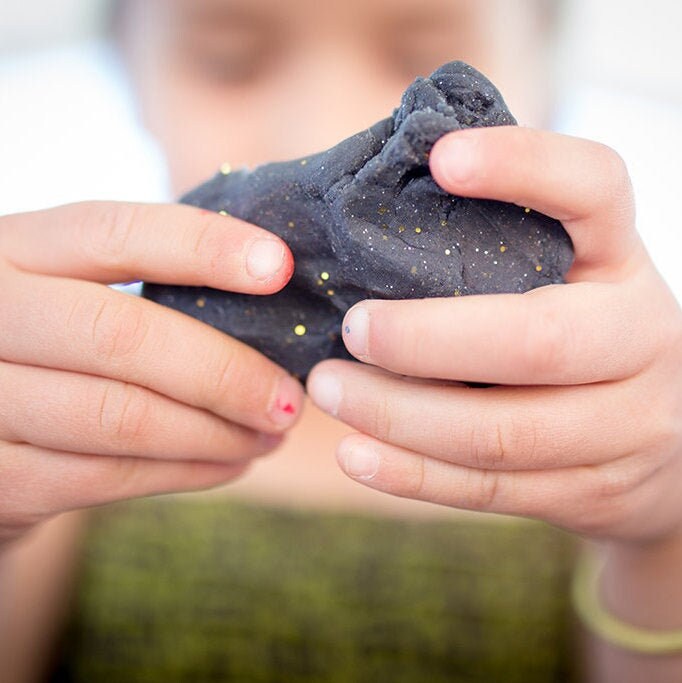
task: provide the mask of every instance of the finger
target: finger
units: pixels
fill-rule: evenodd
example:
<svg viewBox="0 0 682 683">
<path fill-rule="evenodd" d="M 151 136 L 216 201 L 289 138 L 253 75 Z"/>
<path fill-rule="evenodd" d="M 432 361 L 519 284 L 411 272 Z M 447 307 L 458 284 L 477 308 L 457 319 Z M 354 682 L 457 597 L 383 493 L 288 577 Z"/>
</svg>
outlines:
<svg viewBox="0 0 682 683">
<path fill-rule="evenodd" d="M 53 368 L 105 377 L 142 386 L 187 405 L 207 410 L 221 417 L 259 431 L 276 432 L 290 427 L 299 415 L 303 397 L 302 386 L 281 368 L 248 346 L 194 319 L 146 300 L 119 293 L 99 284 L 32 274 L 14 273 L 2 279 L 3 296 L 0 300 L 0 318 L 3 322 L 3 333 L 0 337 L 0 359 L 19 364 Z"/>
<path fill-rule="evenodd" d="M 627 462 L 617 462 L 597 468 L 574 468 L 563 470 L 512 472 L 484 470 L 459 466 L 386 444 L 364 435 L 356 434 L 345 437 L 338 446 L 337 457 L 340 467 L 347 475 L 365 486 L 394 495 L 463 509 L 537 518 L 579 533 L 600 534 L 608 530 L 609 534 L 626 533 L 636 519 L 635 510 L 644 509 L 640 502 L 652 493 L 648 483 L 655 480 L 660 468 L 649 459 L 635 458 Z"/>
<path fill-rule="evenodd" d="M 13 444 L 0 441 L 0 462 L 2 494 L 0 511 L 11 510 L 13 516 L 42 517 L 70 510 L 100 505 L 126 499 L 168 493 L 203 490 L 233 480 L 248 469 L 248 463 L 211 463 L 190 460 L 173 462 L 131 457 L 112 457 L 54 451 L 27 444 Z"/>
<path fill-rule="evenodd" d="M 401 377 L 346 361 L 326 361 L 313 369 L 308 381 L 308 391 L 311 398 L 321 409 L 358 430 L 383 441 L 439 459 L 469 467 L 497 470 L 523 470 L 564 468 L 595 464 L 629 455 L 640 441 L 637 437 L 641 409 L 637 387 L 626 385 L 615 387 L 607 384 L 571 388 L 535 387 L 522 388 L 494 387 L 483 389 L 441 385 L 426 386 L 405 382 Z"/>
<path fill-rule="evenodd" d="M 466 296 L 459 298 L 392 301 L 365 301 L 353 307 L 345 316 L 342 333 L 345 346 L 356 358 L 401 374 L 455 380 L 510 384 L 577 384 L 619 379 L 633 375 L 653 360 L 668 327 L 659 323 L 671 317 L 664 312 L 668 302 L 648 295 L 654 289 L 643 274 L 626 283 L 576 283 L 569 285 L 543 287 L 524 294 Z M 653 331 L 643 336 L 641 329 Z M 657 324 L 647 325 L 649 319 Z"/>
<path fill-rule="evenodd" d="M 617 280 L 646 259 L 645 251 L 634 227 L 634 204 L 632 188 L 624 162 L 613 150 L 599 143 L 550 132 L 518 127 L 490 127 L 455 132 L 444 136 L 434 145 L 430 158 L 430 167 L 435 180 L 446 190 L 457 195 L 506 201 L 534 209 L 560 220 L 573 240 L 576 259 L 570 274 L 572 282 L 578 279 Z"/>
<path fill-rule="evenodd" d="M 224 290 L 257 294 L 272 293 L 282 288 L 293 274 L 293 258 L 286 244 L 275 235 L 238 219 L 182 205 L 152 205 L 106 202 L 89 202 L 0 218 L 0 254 L 17 267 L 27 271 L 109 283 L 139 280 L 196 286 L 208 286 Z"/>
<path fill-rule="evenodd" d="M 176 460 L 236 461 L 261 455 L 277 445 L 281 437 L 259 433 L 225 421 L 204 410 L 193 408 L 136 385 L 80 374 L 0 362 L 0 440 L 28 443 L 53 450 Z M 41 398 L 36 411 L 37 397 Z"/>
</svg>

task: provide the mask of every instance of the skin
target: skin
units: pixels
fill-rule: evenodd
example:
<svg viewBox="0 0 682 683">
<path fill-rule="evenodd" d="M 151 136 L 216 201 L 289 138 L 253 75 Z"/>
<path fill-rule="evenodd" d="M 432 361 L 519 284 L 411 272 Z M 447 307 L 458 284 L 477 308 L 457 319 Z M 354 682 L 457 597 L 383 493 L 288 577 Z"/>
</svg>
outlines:
<svg viewBox="0 0 682 683">
<path fill-rule="evenodd" d="M 604 602 L 615 614 L 646 627 L 679 627 L 682 597 L 676 581 L 682 556 L 682 506 L 678 492 L 682 445 L 682 313 L 648 257 L 635 230 L 632 188 L 619 155 L 597 143 L 524 128 L 460 132 L 442 139 L 430 155 L 433 177 L 447 192 L 513 201 L 560 218 L 575 242 L 576 261 L 566 286 L 548 287 L 528 294 L 358 304 L 344 321 L 344 341 L 363 365 L 332 360 L 317 366 L 307 383 L 312 400 L 342 425 L 309 408 L 273 461 L 230 489 L 259 499 L 403 511 L 463 509 L 538 517 L 595 540 L 606 557 Z M 267 294 L 285 285 L 293 265 L 287 248 L 269 270 L 261 258 L 255 277 L 249 275 L 245 257 L 255 239 L 268 237 L 255 227 L 183 207 L 86 204 L 0 219 L 0 272 L 7 295 L 1 302 L 0 385 L 13 388 L 0 396 L 0 432 L 3 472 L 0 482 L 0 527 L 5 539 L 17 539 L 31 526 L 64 510 L 159 492 L 202 488 L 233 479 L 277 440 L 300 415 L 303 398 L 282 370 L 244 346 L 174 312 L 108 290 L 102 283 L 146 279 Z M 470 62 L 497 82 L 520 121 L 541 126 L 547 119 L 541 4 L 464 0 L 294 1 L 131 0 L 118 28 L 138 94 L 142 120 L 164 146 L 176 194 L 202 180 L 227 158 L 235 167 L 316 152 L 388 114 L 409 80 L 456 56 Z M 680 680 L 682 658 L 641 658 L 594 643 L 590 663 L 596 681 Z M 338 478 L 320 456 L 338 443 Z M 488 389 L 465 387 L 460 381 L 493 383 Z M 405 497 L 442 506 L 409 505 Z"/>
<path fill-rule="evenodd" d="M 440 186 L 459 195 L 500 199 L 536 209 L 560 219 L 576 245 L 576 258 L 565 286 L 547 286 L 523 295 L 500 295 L 418 301 L 370 301 L 356 305 L 346 315 L 343 332 L 347 349 L 369 366 L 331 360 L 316 366 L 307 387 L 318 405 L 360 431 L 339 445 L 339 461 L 347 473 L 368 485 L 387 492 L 467 508 L 536 517 L 584 535 L 645 544 L 681 531 L 682 505 L 676 486 L 682 478 L 682 317 L 679 306 L 658 275 L 634 229 L 634 206 L 628 175 L 621 161 L 611 150 L 596 143 L 540 131 L 516 128 L 460 132 L 440 139 L 431 155 L 431 170 Z M 458 380 L 496 384 L 489 388 L 474 388 L 446 382 Z M 430 378 L 416 386 L 401 376 Z M 603 200 L 605 187 L 613 201 Z"/>
<path fill-rule="evenodd" d="M 296 420 L 302 398 L 300 386 L 281 369 L 246 346 L 188 318 L 105 287 L 104 283 L 141 279 L 165 279 L 263 294 L 279 289 L 292 275 L 292 255 L 280 240 L 258 228 L 186 207 L 88 203 L 0 219 L 0 272 L 5 294 L 0 305 L 4 333 L 0 345 L 0 416 L 0 449 L 3 475 L 0 486 L 0 541 L 11 540 L 59 512 L 155 493 L 206 488 L 239 476 L 252 459 L 266 453 L 281 440 L 280 434 Z M 267 275 L 263 255 L 271 250 L 275 256 L 271 273 Z M 258 383 L 248 383 L 249 376 L 259 376 Z"/>
</svg>

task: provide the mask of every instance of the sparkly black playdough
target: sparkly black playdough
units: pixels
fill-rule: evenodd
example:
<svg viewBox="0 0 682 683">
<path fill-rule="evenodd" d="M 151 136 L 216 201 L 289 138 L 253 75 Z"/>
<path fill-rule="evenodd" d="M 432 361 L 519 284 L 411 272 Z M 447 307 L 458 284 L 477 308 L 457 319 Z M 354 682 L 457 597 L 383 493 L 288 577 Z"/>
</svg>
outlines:
<svg viewBox="0 0 682 683">
<path fill-rule="evenodd" d="M 349 358 L 339 334 L 343 315 L 356 302 L 369 298 L 449 297 L 485 293 L 522 292 L 544 285 L 561 282 L 574 257 L 570 240 L 558 221 L 517 205 L 451 196 L 436 185 L 429 172 L 428 155 L 435 141 L 446 133 L 464 128 L 516 124 L 498 91 L 483 75 L 464 63 L 452 62 L 409 86 L 393 116 L 339 143 L 330 150 L 294 161 L 267 164 L 252 170 L 223 171 L 182 198 L 181 202 L 238 217 L 276 233 L 289 244 L 295 259 L 295 275 L 283 291 L 271 296 L 242 295 L 201 288 L 145 284 L 143 296 L 191 315 L 253 346 L 302 379 L 315 363 L 330 357 Z"/>
</svg>

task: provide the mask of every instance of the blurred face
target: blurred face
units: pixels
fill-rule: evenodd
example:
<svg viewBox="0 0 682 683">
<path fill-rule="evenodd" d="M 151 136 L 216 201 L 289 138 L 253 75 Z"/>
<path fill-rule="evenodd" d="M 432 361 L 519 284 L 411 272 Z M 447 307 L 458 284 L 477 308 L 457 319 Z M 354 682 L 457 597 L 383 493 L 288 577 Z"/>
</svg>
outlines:
<svg viewBox="0 0 682 683">
<path fill-rule="evenodd" d="M 440 64 L 457 58 L 469 62 L 494 80 L 520 122 L 541 126 L 545 114 L 547 62 L 543 40 L 546 29 L 538 0 L 336 0 L 129 0 L 122 23 L 123 44 L 139 96 L 144 122 L 166 150 L 174 192 L 182 192 L 207 177 L 225 160 L 234 167 L 302 156 L 319 151 L 389 115 L 398 102 L 402 91 L 417 75 L 426 76 Z"/>
</svg>

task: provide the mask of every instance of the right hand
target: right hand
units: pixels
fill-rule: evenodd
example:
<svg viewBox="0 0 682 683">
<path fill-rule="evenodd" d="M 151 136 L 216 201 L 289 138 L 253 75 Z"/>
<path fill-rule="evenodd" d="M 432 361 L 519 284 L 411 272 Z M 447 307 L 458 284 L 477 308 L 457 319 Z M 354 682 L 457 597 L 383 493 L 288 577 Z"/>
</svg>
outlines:
<svg viewBox="0 0 682 683">
<path fill-rule="evenodd" d="M 0 544 L 19 537 L 36 524 L 63 511 L 102 504 L 126 498 L 206 488 L 231 480 L 246 470 L 250 461 L 275 447 L 301 411 L 303 392 L 298 382 L 255 350 L 192 318 L 149 301 L 112 290 L 104 284 L 139 280 L 215 288 L 254 294 L 270 294 L 282 288 L 293 273 L 293 256 L 279 237 L 241 221 L 185 206 L 144 205 L 95 202 L 0 218 Z M 269 270 L 262 248 L 255 262 L 246 259 L 251 246 L 269 242 L 274 260 Z"/>
</svg>

